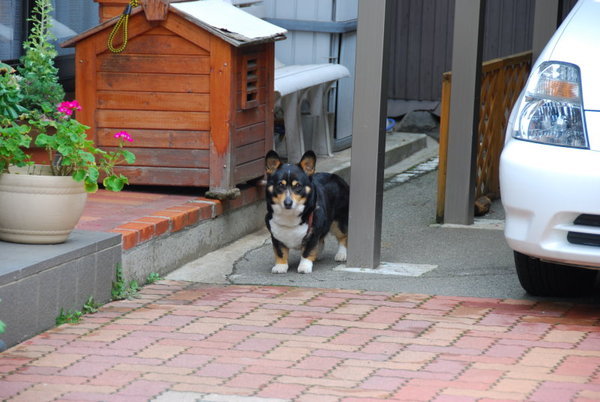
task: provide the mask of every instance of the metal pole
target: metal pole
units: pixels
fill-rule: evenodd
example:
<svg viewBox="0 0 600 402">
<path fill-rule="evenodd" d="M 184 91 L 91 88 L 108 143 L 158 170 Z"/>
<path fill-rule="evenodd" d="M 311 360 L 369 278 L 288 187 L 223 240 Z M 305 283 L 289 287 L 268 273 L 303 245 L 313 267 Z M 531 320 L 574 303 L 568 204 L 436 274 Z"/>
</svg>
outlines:
<svg viewBox="0 0 600 402">
<path fill-rule="evenodd" d="M 383 186 L 383 176 L 385 152 L 385 129 L 387 102 L 388 63 L 384 55 L 388 54 L 391 22 L 391 0 L 359 0 L 356 65 L 352 146 L 350 193 L 349 242 L 347 267 L 374 268 L 379 267 L 380 259 Z"/>
<path fill-rule="evenodd" d="M 444 222 L 448 223 L 469 225 L 473 223 L 476 174 L 477 138 L 480 103 L 481 59 L 485 10 L 485 0 L 456 0 L 455 7 L 452 64 L 452 85 L 450 103 L 449 135 L 448 139 L 446 189 Z"/>
</svg>

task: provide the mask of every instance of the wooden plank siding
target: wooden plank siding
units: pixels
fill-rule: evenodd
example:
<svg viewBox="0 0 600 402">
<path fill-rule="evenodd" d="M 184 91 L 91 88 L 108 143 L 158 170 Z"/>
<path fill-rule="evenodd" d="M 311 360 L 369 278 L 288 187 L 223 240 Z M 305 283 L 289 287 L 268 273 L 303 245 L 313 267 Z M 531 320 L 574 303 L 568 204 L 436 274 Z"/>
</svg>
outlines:
<svg viewBox="0 0 600 402">
<path fill-rule="evenodd" d="M 136 166 L 172 167 L 191 168 L 206 168 L 209 164 L 209 150 L 204 150 L 188 149 L 184 150 L 165 148 L 152 148 L 128 147 L 127 149 L 136 154 Z M 104 147 L 104 149 L 111 152 L 117 149 L 113 147 Z"/>
<path fill-rule="evenodd" d="M 125 53 L 115 54 L 108 51 L 101 52 L 97 57 L 98 63 L 96 72 L 97 106 L 95 117 L 96 127 L 96 142 L 107 150 L 113 150 L 117 143 L 113 136 L 115 132 L 126 130 L 135 138 L 129 149 L 136 154 L 135 167 L 127 167 L 119 170 L 133 175 L 132 182 L 147 184 L 157 183 L 158 178 L 149 176 L 156 174 L 155 168 L 183 168 L 181 173 L 187 181 L 197 182 L 190 169 L 208 169 L 210 165 L 209 144 L 210 120 L 210 52 L 205 48 L 199 47 L 197 43 L 210 44 L 210 36 L 203 32 L 195 35 L 203 38 L 194 43 L 176 34 L 163 26 L 153 27 L 140 20 L 144 17 L 140 13 L 132 23 L 142 23 L 148 30 L 130 38 Z"/>
<path fill-rule="evenodd" d="M 265 122 L 269 120 L 267 116 L 268 110 L 272 114 L 274 100 L 273 95 L 272 80 L 269 73 L 273 68 L 273 53 L 268 49 L 273 44 L 265 44 L 246 50 L 242 49 L 238 50 L 238 64 L 235 79 L 237 91 L 235 105 L 236 111 L 235 115 L 236 129 L 233 138 L 234 172 L 233 177 L 237 183 L 261 176 L 264 171 L 264 157 L 273 144 L 267 144 L 265 132 L 267 128 Z M 244 55 L 255 54 L 258 58 L 258 97 L 258 107 L 247 109 L 242 108 L 242 99 L 243 93 L 242 88 L 244 69 Z"/>
<path fill-rule="evenodd" d="M 119 166 L 116 170 L 127 175 L 131 184 L 210 187 L 211 192 L 233 194 L 232 189 L 235 185 L 264 176 L 264 154 L 273 147 L 274 71 L 274 42 L 236 47 L 173 12 L 169 13 L 164 21 L 148 23 L 143 12 L 137 11 L 130 17 L 127 48 L 121 53 L 112 53 L 106 48 L 111 26 L 98 26 L 76 42 L 78 65 L 77 97 L 85 99 L 85 110 L 80 113 L 83 123 L 91 127 L 90 134 L 98 145 L 107 150 L 114 150 L 120 144 L 113 134 L 124 129 L 132 135 L 134 142 L 125 144 L 136 156 L 136 164 Z M 114 13 L 120 0 L 114 0 L 115 8 L 108 7 L 112 0 L 106 0 L 102 13 Z M 114 47 L 120 46 L 119 39 L 115 38 Z"/>
<path fill-rule="evenodd" d="M 124 5 L 105 5 L 99 9 L 99 16 L 100 22 L 103 22 L 113 17 L 122 13 L 124 9 Z"/>
<path fill-rule="evenodd" d="M 116 55 L 108 53 L 98 56 L 99 72 L 125 72 L 148 73 L 163 73 L 167 72 L 171 74 L 208 74 L 210 71 L 210 59 L 206 56 L 184 56 L 164 55 L 138 55 L 122 54 Z"/>
<path fill-rule="evenodd" d="M 206 187 L 210 179 L 209 169 L 181 168 L 153 167 L 120 166 L 115 169 L 116 172 L 125 174 L 129 179 L 130 183 L 149 185 L 187 186 Z"/>
<path fill-rule="evenodd" d="M 129 132 L 135 139 L 134 143 L 135 147 L 144 147 L 192 149 L 209 149 L 209 131 L 199 131 L 177 130 L 167 129 L 169 130 L 158 130 L 136 129 Z M 118 141 L 113 137 L 116 131 L 121 131 L 117 128 L 101 128 L 96 131 L 96 137 L 100 146 L 118 146 Z"/>
</svg>

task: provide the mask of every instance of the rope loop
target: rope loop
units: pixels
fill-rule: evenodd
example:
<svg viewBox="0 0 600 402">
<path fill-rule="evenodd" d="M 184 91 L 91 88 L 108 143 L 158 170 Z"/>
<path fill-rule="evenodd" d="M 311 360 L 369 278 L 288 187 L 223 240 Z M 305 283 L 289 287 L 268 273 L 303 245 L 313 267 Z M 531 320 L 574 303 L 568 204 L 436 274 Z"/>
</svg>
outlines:
<svg viewBox="0 0 600 402">
<path fill-rule="evenodd" d="M 130 0 L 129 4 L 125 8 L 119 19 L 113 28 L 113 29 L 109 35 L 107 45 L 109 50 L 114 53 L 120 53 L 126 48 L 128 39 L 128 20 L 132 10 L 132 8 L 139 6 L 139 0 Z M 114 43 L 114 39 L 117 34 L 119 30 L 122 30 L 122 42 L 121 46 L 115 48 L 113 44 Z"/>
</svg>

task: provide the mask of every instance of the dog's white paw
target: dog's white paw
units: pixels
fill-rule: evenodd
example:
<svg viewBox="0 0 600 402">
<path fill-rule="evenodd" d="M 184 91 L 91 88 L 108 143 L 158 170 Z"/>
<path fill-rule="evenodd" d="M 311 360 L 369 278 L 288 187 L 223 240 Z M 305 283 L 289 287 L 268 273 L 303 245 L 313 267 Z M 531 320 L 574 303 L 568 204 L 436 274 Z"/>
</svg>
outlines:
<svg viewBox="0 0 600 402">
<path fill-rule="evenodd" d="M 288 268 L 288 264 L 276 264 L 272 269 L 272 273 L 277 274 L 282 274 L 287 272 Z"/>
<path fill-rule="evenodd" d="M 334 258 L 336 260 L 334 261 L 342 262 L 347 260 L 347 250 L 345 246 L 341 245 L 340 244 L 337 252 Z"/>
<path fill-rule="evenodd" d="M 298 269 L 298 273 L 302 273 L 305 274 L 310 273 L 312 272 L 313 262 L 307 259 L 303 258 L 302 258 L 299 264 Z"/>
</svg>

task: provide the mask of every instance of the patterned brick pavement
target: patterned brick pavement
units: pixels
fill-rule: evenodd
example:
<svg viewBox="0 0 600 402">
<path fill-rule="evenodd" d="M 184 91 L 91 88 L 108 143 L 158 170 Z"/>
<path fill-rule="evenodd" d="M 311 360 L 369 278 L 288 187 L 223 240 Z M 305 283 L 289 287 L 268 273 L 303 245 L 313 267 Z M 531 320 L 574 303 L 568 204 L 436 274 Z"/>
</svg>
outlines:
<svg viewBox="0 0 600 402">
<path fill-rule="evenodd" d="M 553 401 L 600 401 L 600 322 L 597 306 L 560 303 L 338 290 L 251 286 L 218 287 L 181 282 L 163 281 L 144 288 L 138 299 L 110 303 L 75 325 L 67 324 L 47 332 L 0 354 L 0 399 L 19 401 L 234 401 L 379 401 L 383 400 L 432 401 L 481 401 L 506 400 Z"/>
</svg>

